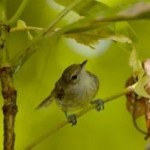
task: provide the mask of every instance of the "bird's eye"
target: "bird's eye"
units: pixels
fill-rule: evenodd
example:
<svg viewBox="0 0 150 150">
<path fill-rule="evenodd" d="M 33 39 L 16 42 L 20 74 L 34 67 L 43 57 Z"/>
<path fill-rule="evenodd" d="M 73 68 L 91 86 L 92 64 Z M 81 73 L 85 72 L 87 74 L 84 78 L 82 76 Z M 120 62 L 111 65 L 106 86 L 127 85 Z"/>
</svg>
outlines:
<svg viewBox="0 0 150 150">
<path fill-rule="evenodd" d="M 72 80 L 76 80 L 78 76 L 77 75 L 73 75 L 71 78 Z"/>
</svg>

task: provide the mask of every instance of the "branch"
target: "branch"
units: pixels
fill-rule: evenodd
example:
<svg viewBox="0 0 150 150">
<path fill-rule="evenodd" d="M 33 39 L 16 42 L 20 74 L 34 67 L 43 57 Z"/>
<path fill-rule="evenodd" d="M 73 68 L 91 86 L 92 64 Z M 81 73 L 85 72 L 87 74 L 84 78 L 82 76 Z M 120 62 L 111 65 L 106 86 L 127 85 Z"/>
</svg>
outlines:
<svg viewBox="0 0 150 150">
<path fill-rule="evenodd" d="M 7 23 L 7 24 L 11 25 L 15 23 L 18 19 L 24 10 L 29 0 L 23 0 L 21 4 L 16 12 L 13 16 Z"/>
<path fill-rule="evenodd" d="M 4 150 L 14 150 L 15 136 L 14 130 L 15 118 L 17 112 L 16 99 L 16 91 L 13 85 L 12 73 L 12 69 L 10 65 L 9 64 L 8 53 L 6 43 L 7 37 L 9 33 L 9 28 L 7 25 L 3 24 L 0 27 L 0 65 L 0 78 L 2 89 L 2 94 L 4 101 L 3 109 L 4 119 L 4 146 Z"/>
<path fill-rule="evenodd" d="M 5 66 L 0 68 L 0 77 L 2 88 L 2 93 L 4 100 L 3 110 L 4 118 L 4 150 L 14 150 L 15 136 L 14 130 L 15 118 L 17 112 L 16 97 L 16 93 L 17 93 L 13 85 L 12 74 L 12 70 L 10 66 Z"/>
<path fill-rule="evenodd" d="M 32 149 L 42 142 L 42 141 L 51 136 L 59 130 L 65 126 L 69 124 L 70 123 L 66 120 L 62 122 L 52 129 L 51 128 L 50 132 L 46 133 L 46 134 L 40 137 L 31 144 L 26 147 L 25 150 L 30 150 Z M 107 103 L 116 99 L 117 98 L 118 98 L 128 93 L 133 91 L 133 90 L 132 86 L 130 86 L 128 87 L 121 92 L 109 97 L 103 99 L 105 104 L 106 103 Z M 89 106 L 85 108 L 78 113 L 76 114 L 76 118 L 79 118 L 92 110 L 96 108 L 95 107 L 94 105 L 89 105 Z"/>
</svg>

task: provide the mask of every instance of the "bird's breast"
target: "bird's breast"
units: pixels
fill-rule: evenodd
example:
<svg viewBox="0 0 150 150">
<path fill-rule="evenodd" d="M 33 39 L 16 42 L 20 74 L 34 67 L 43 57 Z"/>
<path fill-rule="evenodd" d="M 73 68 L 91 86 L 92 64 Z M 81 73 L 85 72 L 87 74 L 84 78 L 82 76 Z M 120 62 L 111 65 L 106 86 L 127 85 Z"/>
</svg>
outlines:
<svg viewBox="0 0 150 150">
<path fill-rule="evenodd" d="M 56 101 L 59 106 L 65 111 L 71 110 L 75 110 L 83 107 L 87 105 L 92 101 L 98 90 L 99 84 L 98 79 L 94 76 L 89 75 L 88 77 L 85 77 L 80 81 L 76 84 L 72 85 L 70 85 L 70 87 L 65 88 L 64 91 L 64 95 L 63 99 L 57 99 Z"/>
</svg>

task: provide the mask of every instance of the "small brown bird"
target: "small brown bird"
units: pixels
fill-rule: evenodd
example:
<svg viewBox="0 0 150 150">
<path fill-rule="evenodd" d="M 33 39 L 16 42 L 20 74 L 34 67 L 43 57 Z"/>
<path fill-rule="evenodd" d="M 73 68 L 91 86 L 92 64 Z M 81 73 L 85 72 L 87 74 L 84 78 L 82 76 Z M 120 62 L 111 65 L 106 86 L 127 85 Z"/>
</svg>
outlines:
<svg viewBox="0 0 150 150">
<path fill-rule="evenodd" d="M 99 109 L 103 108 L 103 101 L 101 100 L 97 100 L 93 101 L 93 99 L 97 93 L 99 88 L 99 81 L 97 77 L 91 73 L 85 70 L 85 66 L 87 62 L 87 60 L 79 64 L 75 64 L 71 65 L 65 69 L 62 75 L 58 81 L 56 82 L 55 87 L 50 94 L 45 100 L 40 103 L 36 109 L 47 106 L 51 104 L 54 99 L 58 105 L 63 111 L 66 115 L 68 119 L 68 121 L 72 123 L 72 125 L 76 124 L 76 118 L 75 114 L 74 114 L 67 116 L 67 112 L 73 111 L 76 110 L 83 108 L 89 104 L 91 104 L 89 103 L 95 104 L 97 110 L 101 110 Z"/>
</svg>

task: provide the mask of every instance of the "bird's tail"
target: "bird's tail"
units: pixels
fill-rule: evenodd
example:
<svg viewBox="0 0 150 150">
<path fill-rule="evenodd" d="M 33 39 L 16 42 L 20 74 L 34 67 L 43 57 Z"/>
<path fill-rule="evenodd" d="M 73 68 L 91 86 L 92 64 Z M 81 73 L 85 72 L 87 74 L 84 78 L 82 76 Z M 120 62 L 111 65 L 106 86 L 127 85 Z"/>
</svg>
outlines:
<svg viewBox="0 0 150 150">
<path fill-rule="evenodd" d="M 52 95 L 50 95 L 40 103 L 35 109 L 36 110 L 37 110 L 43 107 L 46 107 L 51 104 L 53 100 Z"/>
</svg>

